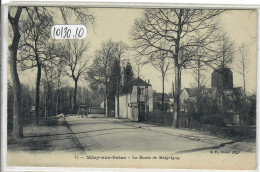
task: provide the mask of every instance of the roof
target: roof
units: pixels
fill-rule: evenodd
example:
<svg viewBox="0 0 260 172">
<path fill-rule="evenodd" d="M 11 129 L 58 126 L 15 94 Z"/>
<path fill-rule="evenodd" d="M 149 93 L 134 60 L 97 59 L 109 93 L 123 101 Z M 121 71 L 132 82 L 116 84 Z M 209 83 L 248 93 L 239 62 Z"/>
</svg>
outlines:
<svg viewBox="0 0 260 172">
<path fill-rule="evenodd" d="M 245 93 L 243 89 L 241 88 L 243 87 L 235 87 L 237 88 L 228 89 L 224 89 L 224 94 L 232 94 L 238 96 L 246 94 Z"/>
<path fill-rule="evenodd" d="M 183 91 L 186 90 L 186 93 L 187 91 L 189 97 L 196 97 L 196 96 L 198 93 L 198 88 L 184 88 Z M 202 87 L 202 90 L 201 90 L 203 94 L 210 94 L 215 96 L 217 89 L 215 88 L 210 88 Z"/>
<path fill-rule="evenodd" d="M 152 85 L 139 78 L 137 79 L 135 79 L 129 82 L 127 85 L 130 84 L 134 86 L 138 86 L 136 85 L 141 86 L 150 86 Z"/>
<path fill-rule="evenodd" d="M 225 73 L 233 73 L 230 68 L 225 67 L 223 68 L 219 67 L 221 68 L 215 69 L 214 69 L 213 73 L 217 72 L 218 73 L 222 73 L 220 72 Z"/>
<path fill-rule="evenodd" d="M 191 97 L 195 97 L 196 95 L 196 89 L 194 88 L 184 88 L 187 92 L 190 98 Z"/>
<path fill-rule="evenodd" d="M 150 86 L 152 85 L 139 78 L 138 79 L 134 79 L 126 84 L 121 90 L 120 92 L 121 96 L 123 94 L 127 94 L 132 92 L 133 85 L 134 86 Z"/>
<path fill-rule="evenodd" d="M 157 98 L 161 98 L 163 93 L 158 93 L 154 92 L 153 95 L 153 100 L 157 100 Z M 168 94 L 164 93 L 164 100 L 169 100 L 169 99 L 174 97 Z"/>
</svg>

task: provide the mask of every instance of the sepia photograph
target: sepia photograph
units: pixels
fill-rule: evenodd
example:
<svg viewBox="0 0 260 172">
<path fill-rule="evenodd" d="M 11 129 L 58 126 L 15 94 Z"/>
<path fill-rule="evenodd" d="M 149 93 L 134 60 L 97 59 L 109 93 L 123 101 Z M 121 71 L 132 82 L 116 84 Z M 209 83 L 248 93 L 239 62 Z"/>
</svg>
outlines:
<svg viewBox="0 0 260 172">
<path fill-rule="evenodd" d="M 256 170 L 256 111 L 257 77 L 257 9 L 197 8 L 188 7 L 178 8 L 172 6 L 161 8 L 108 7 L 50 6 L 8 6 L 6 24 L 7 82 L 7 107 L 4 115 L 6 128 L 6 163 L 8 167 L 60 167 L 93 168 L 198 169 L 246 170 Z"/>
</svg>

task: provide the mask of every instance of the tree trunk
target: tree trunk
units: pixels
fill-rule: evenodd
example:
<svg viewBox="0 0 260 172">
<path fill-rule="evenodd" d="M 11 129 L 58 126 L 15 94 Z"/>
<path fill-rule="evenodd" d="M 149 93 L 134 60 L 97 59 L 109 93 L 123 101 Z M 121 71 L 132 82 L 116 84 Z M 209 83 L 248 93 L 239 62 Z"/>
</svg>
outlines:
<svg viewBox="0 0 260 172">
<path fill-rule="evenodd" d="M 200 76 L 201 78 L 200 73 L 200 61 L 197 63 L 199 63 L 198 66 L 198 72 L 197 70 L 198 74 L 197 83 L 198 88 L 200 88 Z"/>
<path fill-rule="evenodd" d="M 74 87 L 73 100 L 73 112 L 76 113 L 76 106 L 77 108 L 76 103 L 77 91 L 77 87 L 78 85 L 77 84 L 78 80 L 76 79 L 74 79 Z"/>
<path fill-rule="evenodd" d="M 73 105 L 72 107 L 73 103 L 73 98 L 71 97 L 73 97 L 72 93 L 73 95 L 73 90 L 70 89 L 69 92 L 69 110 L 72 115 L 73 111 L 72 113 L 73 109 Z"/>
<path fill-rule="evenodd" d="M 244 91 L 246 92 L 245 78 L 245 66 L 243 61 L 243 68 L 241 69 L 243 69 L 242 73 L 243 77 L 243 81 Z"/>
<path fill-rule="evenodd" d="M 17 11 L 16 12 L 15 19 L 10 16 L 9 17 L 9 21 L 11 24 L 14 36 L 12 42 L 11 46 L 9 48 L 10 56 L 9 60 L 10 68 L 10 72 L 13 85 L 14 98 L 13 111 L 13 130 L 12 137 L 16 139 L 17 138 L 23 137 L 23 127 L 21 109 L 21 87 L 19 78 L 17 70 L 17 53 L 20 36 L 18 24 L 20 16 L 22 11 L 22 7 L 18 7 Z"/>
<path fill-rule="evenodd" d="M 104 110 L 104 114 L 106 117 L 107 112 L 106 107 L 106 94 L 104 92 L 104 98 L 103 102 Z"/>
<path fill-rule="evenodd" d="M 58 79 L 58 84 L 56 94 L 56 104 L 55 111 L 56 117 L 58 115 L 58 111 L 59 101 L 59 81 Z"/>
<path fill-rule="evenodd" d="M 166 76 L 162 75 L 162 100 L 161 104 L 162 102 L 161 109 L 163 112 L 164 110 L 164 87 L 165 77 Z"/>
<path fill-rule="evenodd" d="M 220 110 L 222 115 L 223 115 L 225 110 L 224 101 L 224 81 L 223 83 L 224 75 L 224 70 L 223 70 L 225 66 L 224 65 L 224 60 L 223 62 L 223 63 L 221 71 L 221 81 L 220 96 Z M 224 57 L 222 58 L 224 59 Z"/>
<path fill-rule="evenodd" d="M 116 108 L 117 112 L 117 118 L 119 119 L 120 118 L 119 109 L 119 102 L 120 104 L 119 99 L 120 85 L 120 76 L 118 76 L 117 83 L 117 108 L 116 106 L 117 110 Z M 120 74 L 121 73 L 117 74 L 120 75 Z"/>
<path fill-rule="evenodd" d="M 181 83 L 181 67 L 179 67 L 179 46 L 181 37 L 182 27 L 182 21 L 183 9 L 180 9 L 180 13 L 178 17 L 178 27 L 176 43 L 175 50 L 174 62 L 175 70 L 175 90 L 176 88 L 174 99 L 174 109 L 173 122 L 172 127 L 179 128 L 179 124 L 180 106 L 180 101 Z"/>
<path fill-rule="evenodd" d="M 47 96 L 46 95 L 44 96 L 45 97 L 44 103 L 45 103 L 45 107 L 44 108 L 45 119 L 47 119 L 47 98 L 46 98 Z M 46 93 L 45 93 L 46 94 Z"/>
<path fill-rule="evenodd" d="M 136 121 L 140 121 L 140 93 L 139 82 L 139 78 L 138 76 L 138 80 L 137 91 L 137 101 L 138 115 L 138 120 Z"/>
<path fill-rule="evenodd" d="M 177 128 L 179 128 L 179 123 L 180 107 L 180 100 L 181 84 L 181 72 L 179 67 L 175 67 L 175 88 L 174 103 L 174 107 L 173 122 L 172 127 Z"/>
<path fill-rule="evenodd" d="M 51 95 L 52 95 L 51 91 L 51 87 L 48 81 L 47 88 L 47 114 L 46 119 L 49 118 L 47 117 L 51 115 L 51 106 L 52 106 L 51 102 L 52 98 Z"/>
<path fill-rule="evenodd" d="M 23 136 L 22 118 L 21 109 L 22 104 L 21 103 L 21 87 L 18 74 L 17 71 L 17 66 L 16 62 L 17 58 L 17 48 L 19 40 L 19 37 L 18 40 L 14 41 L 16 40 L 14 40 L 12 45 L 9 47 L 10 55 L 10 61 L 9 59 L 10 67 L 10 71 L 13 84 L 14 99 L 13 110 L 13 138 L 18 138 Z M 15 43 L 16 41 L 18 43 Z M 16 45 L 17 44 L 17 47 Z"/>
<path fill-rule="evenodd" d="M 119 55 L 119 69 L 116 71 L 118 72 L 117 75 L 118 76 L 117 81 L 117 110 L 116 108 L 117 112 L 117 117 L 120 118 L 119 106 L 120 104 L 119 100 L 120 86 L 120 81 L 121 75 L 120 77 L 121 68 L 120 70 L 121 65 L 120 67 L 121 63 L 120 65 L 121 59 L 121 58 Z"/>
<path fill-rule="evenodd" d="M 245 79 L 245 74 L 243 74 L 243 79 L 244 91 L 246 92 Z"/>
<path fill-rule="evenodd" d="M 108 117 L 108 98 L 106 96 L 105 101 L 106 112 L 105 116 Z"/>
<path fill-rule="evenodd" d="M 39 124 L 39 119 L 40 115 L 39 113 L 40 97 L 40 89 L 41 73 L 41 66 L 40 62 L 37 62 L 37 73 L 36 88 L 36 99 L 35 103 L 36 101 L 35 107 L 36 119 L 36 123 Z"/>
<path fill-rule="evenodd" d="M 107 85 L 109 84 L 106 84 L 105 89 L 105 96 L 104 103 L 105 113 L 105 117 L 108 117 L 108 86 Z"/>
</svg>

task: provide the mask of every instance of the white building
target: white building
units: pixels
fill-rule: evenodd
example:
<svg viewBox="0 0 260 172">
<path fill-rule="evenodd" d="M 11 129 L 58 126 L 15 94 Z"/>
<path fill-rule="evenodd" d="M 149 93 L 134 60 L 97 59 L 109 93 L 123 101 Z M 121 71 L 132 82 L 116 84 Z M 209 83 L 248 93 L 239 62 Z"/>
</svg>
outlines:
<svg viewBox="0 0 260 172">
<path fill-rule="evenodd" d="M 121 90 L 119 98 L 119 118 L 122 118 L 129 119 L 133 121 L 138 121 L 142 118 L 144 118 L 145 113 L 153 110 L 153 90 L 151 84 L 150 84 L 146 82 L 141 79 L 134 79 L 134 80 L 130 82 L 124 87 Z M 117 110 L 117 98 L 115 98 L 115 117 L 118 117 Z M 139 114 L 138 111 L 138 101 L 139 103 Z"/>
</svg>

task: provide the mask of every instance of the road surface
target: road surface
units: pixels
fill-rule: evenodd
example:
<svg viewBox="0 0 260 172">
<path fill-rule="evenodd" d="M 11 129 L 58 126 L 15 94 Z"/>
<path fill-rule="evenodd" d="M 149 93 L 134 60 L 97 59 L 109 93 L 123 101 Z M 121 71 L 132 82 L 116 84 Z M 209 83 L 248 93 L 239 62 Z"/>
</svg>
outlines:
<svg viewBox="0 0 260 172">
<path fill-rule="evenodd" d="M 181 137 L 147 130 L 142 128 L 115 123 L 110 120 L 110 121 L 102 115 L 90 115 L 86 118 L 79 118 L 76 116 L 69 116 L 65 118 L 76 139 L 82 151 L 87 152 L 167 152 L 171 153 L 195 151 L 198 150 L 205 151 L 205 149 L 208 153 L 213 145 L 211 144 L 193 140 Z"/>
</svg>

